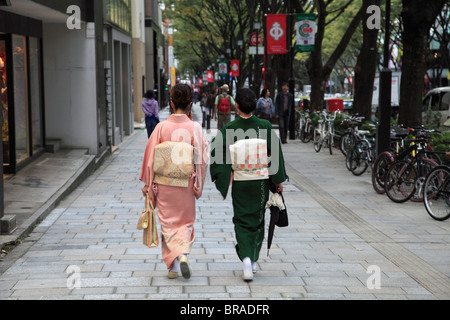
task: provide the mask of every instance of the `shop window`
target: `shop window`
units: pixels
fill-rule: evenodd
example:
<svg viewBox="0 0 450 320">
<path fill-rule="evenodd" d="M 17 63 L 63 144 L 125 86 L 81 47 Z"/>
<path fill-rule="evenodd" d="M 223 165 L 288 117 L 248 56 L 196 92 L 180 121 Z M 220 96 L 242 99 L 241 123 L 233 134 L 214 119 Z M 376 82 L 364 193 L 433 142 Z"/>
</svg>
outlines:
<svg viewBox="0 0 450 320">
<path fill-rule="evenodd" d="M 43 148 L 43 138 L 42 134 L 43 130 L 42 107 L 42 99 L 41 76 L 41 58 L 40 39 L 29 37 L 29 68 L 30 100 L 31 119 L 32 141 L 32 150 L 34 154 Z"/>
<path fill-rule="evenodd" d="M 1 111 L 3 162 L 4 173 L 15 173 L 29 163 L 33 158 L 38 156 L 44 152 L 44 134 L 42 72 L 42 62 L 41 39 L 12 34 L 0 34 L 0 61 Z"/>
<path fill-rule="evenodd" d="M 13 53 L 13 66 L 14 88 L 14 108 L 15 130 L 15 140 L 16 162 L 17 164 L 30 157 L 29 149 L 29 133 L 28 92 L 27 55 L 26 38 L 23 36 L 13 35 L 12 39 Z"/>
<path fill-rule="evenodd" d="M 4 40 L 0 40 L 0 78 L 1 98 L 0 103 L 1 113 L 2 135 L 3 161 L 3 165 L 10 165 L 9 140 L 9 134 L 8 111 L 8 91 L 7 68 L 6 41 Z"/>
</svg>

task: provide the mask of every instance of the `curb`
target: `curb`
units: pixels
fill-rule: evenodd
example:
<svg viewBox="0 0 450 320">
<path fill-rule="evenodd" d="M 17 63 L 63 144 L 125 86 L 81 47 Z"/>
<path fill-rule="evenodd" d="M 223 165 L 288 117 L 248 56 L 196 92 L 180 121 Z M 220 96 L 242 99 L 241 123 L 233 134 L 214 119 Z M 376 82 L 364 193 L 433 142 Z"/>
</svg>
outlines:
<svg viewBox="0 0 450 320">
<path fill-rule="evenodd" d="M 93 155 L 89 155 L 83 164 L 61 188 L 56 192 L 30 217 L 22 224 L 10 235 L 0 236 L 0 248 L 9 245 L 15 245 L 19 239 L 27 234 L 51 212 L 57 205 L 61 201 L 81 184 L 96 168 L 96 157 Z"/>
</svg>

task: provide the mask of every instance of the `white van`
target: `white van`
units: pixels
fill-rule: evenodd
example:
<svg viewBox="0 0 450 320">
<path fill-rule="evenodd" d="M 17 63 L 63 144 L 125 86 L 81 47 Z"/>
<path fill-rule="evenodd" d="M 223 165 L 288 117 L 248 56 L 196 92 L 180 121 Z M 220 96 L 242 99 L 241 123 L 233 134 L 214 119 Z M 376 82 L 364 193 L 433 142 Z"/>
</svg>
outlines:
<svg viewBox="0 0 450 320">
<path fill-rule="evenodd" d="M 450 87 L 441 87 L 430 90 L 425 96 L 423 102 L 422 116 L 424 125 L 436 124 L 438 121 L 443 125 L 450 117 Z"/>
</svg>

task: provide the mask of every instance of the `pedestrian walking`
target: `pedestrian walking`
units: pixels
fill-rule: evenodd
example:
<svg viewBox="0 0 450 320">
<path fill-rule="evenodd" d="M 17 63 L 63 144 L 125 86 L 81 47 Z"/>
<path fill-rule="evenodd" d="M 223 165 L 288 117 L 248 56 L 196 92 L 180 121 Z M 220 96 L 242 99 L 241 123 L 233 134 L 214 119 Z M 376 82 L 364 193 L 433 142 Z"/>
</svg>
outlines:
<svg viewBox="0 0 450 320">
<path fill-rule="evenodd" d="M 159 120 L 159 106 L 158 102 L 154 99 L 154 93 L 152 90 L 148 90 L 146 94 L 146 100 L 143 101 L 142 106 L 143 111 L 145 115 L 145 118 L 146 128 L 148 135 L 149 139 L 156 126 L 160 121 Z"/>
<path fill-rule="evenodd" d="M 202 112 L 202 127 L 205 128 L 206 126 L 207 117 L 207 113 L 208 111 L 206 106 L 207 98 L 208 98 L 206 92 L 203 91 L 202 93 L 202 97 L 200 101 L 200 105 Z"/>
<path fill-rule="evenodd" d="M 267 120 L 271 122 L 273 116 L 274 118 L 275 115 L 275 110 L 272 99 L 270 97 L 270 90 L 268 89 L 263 89 L 261 93 L 261 95 L 257 103 L 256 114 L 259 118 Z"/>
<path fill-rule="evenodd" d="M 225 125 L 231 121 L 231 108 L 235 106 L 235 101 L 232 96 L 228 95 L 229 86 L 225 84 L 221 87 L 222 93 L 216 97 L 214 109 L 214 118 L 218 123 L 218 130 L 221 130 L 223 127 Z"/>
<path fill-rule="evenodd" d="M 256 266 L 264 238 L 265 222 L 265 207 L 269 197 L 269 190 L 277 193 L 283 191 L 282 183 L 287 179 L 286 175 L 283 156 L 280 142 L 270 123 L 253 115 L 256 108 L 256 95 L 249 89 L 239 89 L 236 98 L 236 109 L 239 115 L 234 121 L 226 124 L 213 140 L 211 147 L 211 162 L 210 169 L 212 180 L 224 198 L 226 199 L 231 180 L 232 191 L 231 192 L 234 215 L 233 220 L 237 243 L 236 248 L 238 256 L 243 263 L 243 279 L 249 281 L 253 279 L 253 275 L 256 271 Z"/>
<path fill-rule="evenodd" d="M 294 112 L 294 99 L 293 95 L 289 91 L 289 87 L 287 83 L 282 84 L 282 92 L 278 94 L 275 103 L 275 117 L 278 118 L 279 124 L 280 137 L 283 144 L 287 143 L 287 138 L 290 118 L 292 113 Z"/>
<path fill-rule="evenodd" d="M 185 84 L 178 84 L 172 88 L 170 105 L 174 112 L 167 120 L 160 123 L 155 129 L 147 144 L 145 152 L 140 176 L 140 180 L 146 184 L 142 190 L 144 196 L 149 194 L 156 209 L 160 223 L 161 233 L 162 257 L 169 271 L 167 276 L 171 279 L 176 278 L 181 270 L 183 277 L 187 279 L 191 277 L 191 268 L 187 257 L 191 250 L 195 237 L 194 223 L 195 219 L 195 199 L 201 198 L 209 155 L 208 147 L 200 124 L 190 119 L 193 95 L 191 87 Z"/>
<path fill-rule="evenodd" d="M 206 106 L 208 110 L 207 121 L 207 127 L 206 125 L 207 130 L 210 130 L 211 128 L 211 119 L 213 118 L 215 99 L 215 91 L 213 90 L 211 90 L 208 95 L 207 101 L 206 102 Z"/>
</svg>

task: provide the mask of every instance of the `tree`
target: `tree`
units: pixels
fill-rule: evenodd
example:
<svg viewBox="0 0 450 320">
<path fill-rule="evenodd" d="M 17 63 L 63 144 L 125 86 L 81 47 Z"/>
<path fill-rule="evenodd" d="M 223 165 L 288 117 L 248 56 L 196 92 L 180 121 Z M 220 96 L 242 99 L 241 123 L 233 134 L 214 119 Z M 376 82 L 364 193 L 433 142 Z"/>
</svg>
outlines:
<svg viewBox="0 0 450 320">
<path fill-rule="evenodd" d="M 217 69 L 217 60 L 223 56 L 227 60 L 238 58 L 241 63 L 241 79 L 245 79 L 249 69 L 247 55 L 248 41 L 243 41 L 243 47 L 239 48 L 237 44 L 238 40 L 244 40 L 244 35 L 246 35 L 249 27 L 249 20 L 247 7 L 242 1 L 234 0 L 168 0 L 165 4 L 169 7 L 173 6 L 174 10 L 165 10 L 165 17 L 171 20 L 176 31 L 174 36 L 175 42 L 175 54 L 180 63 L 181 68 L 186 72 L 191 71 L 199 77 L 210 66 Z"/>
<path fill-rule="evenodd" d="M 326 20 L 328 19 L 331 12 L 331 21 L 344 12 L 347 7 L 353 2 L 350 0 L 340 6 L 336 6 L 336 1 L 334 4 L 335 6 L 330 6 L 334 1 L 316 0 L 315 3 L 317 7 L 318 14 L 317 25 L 317 31 L 315 39 L 315 51 L 312 52 L 306 63 L 311 84 L 311 99 L 310 103 L 313 110 L 321 110 L 325 91 L 325 83 L 328 79 L 336 63 L 346 48 L 354 33 L 362 19 L 364 13 L 362 5 L 349 24 L 348 27 L 341 40 L 324 65 L 323 61 L 322 50 L 326 25 L 331 22 Z"/>
<path fill-rule="evenodd" d="M 399 116 L 399 123 L 409 126 L 417 126 L 422 124 L 422 100 L 424 88 L 424 76 L 426 72 L 426 61 L 425 59 L 427 52 L 426 46 L 432 24 L 436 21 L 436 18 L 448 0 L 440 0 L 428 1 L 424 6 L 424 2 L 419 0 L 403 0 L 403 9 L 401 15 L 404 29 L 402 34 L 403 52 L 401 90 Z"/>
<path fill-rule="evenodd" d="M 355 75 L 354 84 L 355 82 L 354 105 L 353 112 L 357 113 L 369 120 L 371 116 L 371 112 L 373 92 L 373 86 L 375 75 L 378 55 L 377 50 L 378 30 L 377 26 L 372 27 L 365 24 L 372 15 L 367 13 L 367 9 L 371 6 L 375 5 L 379 8 L 382 0 L 364 0 L 362 9 L 366 15 L 366 19 L 363 20 L 363 41 L 354 71 Z"/>
</svg>

